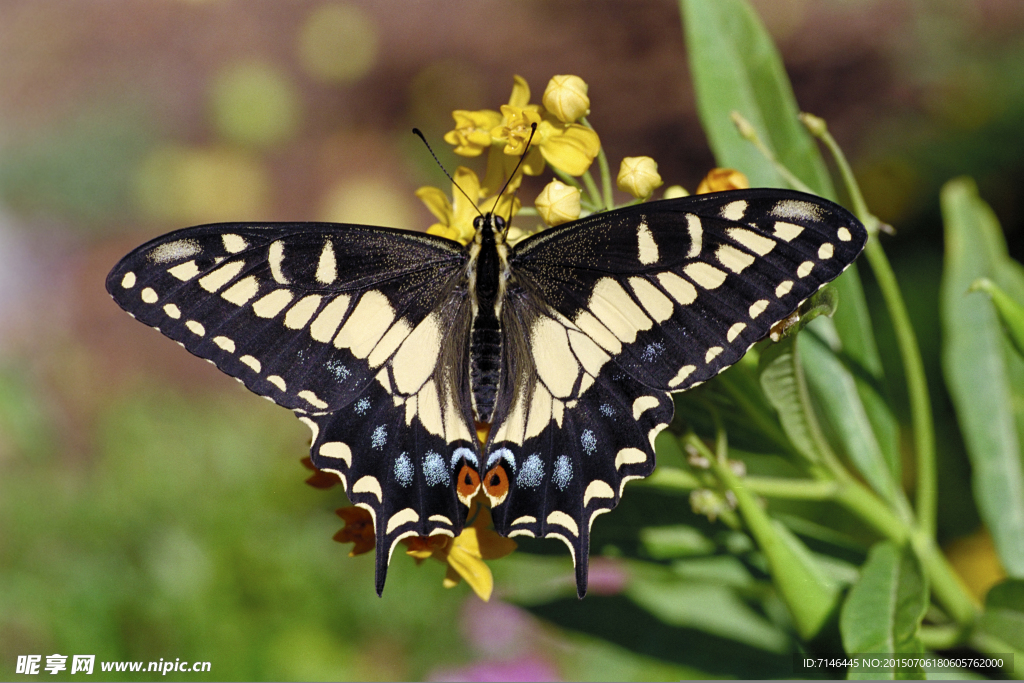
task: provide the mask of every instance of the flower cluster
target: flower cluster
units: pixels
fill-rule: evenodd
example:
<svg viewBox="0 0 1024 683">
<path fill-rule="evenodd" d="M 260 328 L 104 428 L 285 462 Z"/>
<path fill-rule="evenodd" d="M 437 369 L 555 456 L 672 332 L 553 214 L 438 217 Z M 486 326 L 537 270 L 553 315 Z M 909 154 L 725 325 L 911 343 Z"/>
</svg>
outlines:
<svg viewBox="0 0 1024 683">
<path fill-rule="evenodd" d="M 486 170 L 482 181 L 474 171 L 462 165 L 455 170 L 452 200 L 439 188 L 421 187 L 416 193 L 438 220 L 426 232 L 467 244 L 474 237 L 473 219 L 481 213 L 493 212 L 503 216 L 537 216 L 544 222 L 527 228 L 512 226 L 507 237 L 510 244 L 538 230 L 559 225 L 599 211 L 615 208 L 608 164 L 598 136 L 586 118 L 591 109 L 587 83 L 576 75 L 555 75 L 548 83 L 539 104 L 530 102 L 531 92 L 526 80 L 516 75 L 508 103 L 495 110 L 454 110 L 455 127 L 444 136 L 456 154 L 467 157 L 486 157 Z M 615 186 L 633 197 L 627 204 L 649 200 L 663 183 L 654 158 L 639 156 L 622 159 Z M 533 207 L 524 208 L 515 196 L 524 175 L 539 176 L 549 167 L 555 176 L 536 197 Z M 698 188 L 699 193 L 746 186 L 741 173 L 727 169 L 715 169 Z M 665 198 L 685 196 L 685 190 L 676 185 L 664 190 Z M 601 179 L 600 188 L 590 172 L 596 159 Z M 521 159 L 520 172 L 514 172 Z"/>
</svg>

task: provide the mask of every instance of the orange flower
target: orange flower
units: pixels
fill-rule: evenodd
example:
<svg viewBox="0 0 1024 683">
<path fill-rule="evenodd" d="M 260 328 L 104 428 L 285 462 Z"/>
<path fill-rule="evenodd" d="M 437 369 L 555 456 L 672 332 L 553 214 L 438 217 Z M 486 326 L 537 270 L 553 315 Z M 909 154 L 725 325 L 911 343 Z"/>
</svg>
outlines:
<svg viewBox="0 0 1024 683">
<path fill-rule="evenodd" d="M 342 543 L 351 542 L 355 545 L 349 554 L 351 557 L 371 551 L 375 549 L 375 536 L 373 520 L 369 512 L 361 507 L 350 506 L 337 509 L 336 513 L 345 522 L 345 526 L 333 536 L 333 540 Z"/>
<path fill-rule="evenodd" d="M 710 171 L 700 183 L 695 192 L 698 195 L 721 191 L 741 189 L 750 189 L 749 181 L 743 173 L 737 170 L 725 168 L 715 168 Z"/>
<path fill-rule="evenodd" d="M 335 474 L 319 470 L 313 465 L 311 458 L 308 456 L 301 460 L 302 465 L 315 473 L 304 481 L 305 483 L 315 488 L 322 489 L 328 489 L 340 483 L 340 478 Z"/>
</svg>

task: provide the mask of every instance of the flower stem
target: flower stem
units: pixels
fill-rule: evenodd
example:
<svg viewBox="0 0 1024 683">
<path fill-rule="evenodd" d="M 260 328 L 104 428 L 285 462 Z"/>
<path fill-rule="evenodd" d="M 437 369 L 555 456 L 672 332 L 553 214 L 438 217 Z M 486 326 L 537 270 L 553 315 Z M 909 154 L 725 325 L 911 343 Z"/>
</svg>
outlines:
<svg viewBox="0 0 1024 683">
<path fill-rule="evenodd" d="M 603 193 L 603 200 L 606 211 L 615 208 L 610 171 L 608 160 L 602 145 L 599 149 L 598 156 L 598 160 L 601 177 Z M 581 117 L 580 122 L 587 127 L 593 129 L 586 117 Z"/>
<path fill-rule="evenodd" d="M 602 203 L 601 198 L 601 194 L 588 168 L 588 170 L 581 176 L 587 189 L 588 194 L 592 199 L 593 203 L 600 206 Z"/>
<path fill-rule="evenodd" d="M 836 162 L 850 197 L 854 212 L 872 233 L 865 250 L 865 254 L 883 296 L 896 336 L 906 378 L 916 455 L 916 512 L 918 528 L 930 537 L 934 537 L 936 529 L 937 481 L 935 458 L 934 424 L 922 358 L 908 312 L 894 273 L 877 236 L 878 220 L 870 212 L 844 153 L 828 131 L 823 120 L 804 114 L 801 119 L 812 133 L 826 145 Z"/>
<path fill-rule="evenodd" d="M 732 111 L 731 117 L 741 135 L 755 146 L 768 161 L 774 166 L 776 170 L 790 186 L 799 191 L 815 194 L 813 190 L 802 181 L 784 165 L 780 162 L 772 150 L 766 146 L 757 134 L 752 125 L 737 111 Z"/>
</svg>

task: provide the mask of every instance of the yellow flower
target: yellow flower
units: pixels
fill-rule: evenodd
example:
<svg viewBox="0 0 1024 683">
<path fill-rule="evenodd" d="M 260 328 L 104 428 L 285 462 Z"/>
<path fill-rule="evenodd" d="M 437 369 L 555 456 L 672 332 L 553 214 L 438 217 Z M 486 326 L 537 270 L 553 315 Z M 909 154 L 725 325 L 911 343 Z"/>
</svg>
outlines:
<svg viewBox="0 0 1024 683">
<path fill-rule="evenodd" d="M 721 191 L 741 189 L 749 189 L 750 185 L 746 176 L 741 172 L 733 169 L 723 168 L 715 168 L 710 171 L 700 183 L 695 191 L 697 195 Z"/>
<path fill-rule="evenodd" d="M 617 185 L 619 189 L 624 191 L 639 199 L 650 197 L 654 190 L 664 183 L 657 171 L 657 163 L 650 157 L 642 156 L 640 157 L 627 157 L 622 160 L 617 178 Z"/>
<path fill-rule="evenodd" d="M 544 108 L 564 123 L 572 123 L 589 113 L 590 101 L 587 95 L 588 89 L 588 84 L 576 75 L 556 75 L 551 78 L 542 97 Z"/>
<path fill-rule="evenodd" d="M 466 194 L 453 187 L 453 201 L 449 201 L 448 197 L 438 188 L 428 186 L 417 189 L 416 194 L 439 221 L 427 230 L 428 234 L 441 236 L 467 244 L 472 240 L 474 233 L 473 221 L 479 214 L 493 211 L 498 215 L 507 218 L 517 212 L 520 207 L 520 201 L 507 193 L 496 203 L 494 197 L 485 197 L 474 203 L 468 197 L 479 198 L 483 196 L 478 176 L 470 169 L 460 166 L 455 170 L 454 181 Z"/>
<path fill-rule="evenodd" d="M 448 565 L 443 585 L 447 588 L 455 587 L 463 578 L 483 601 L 488 601 L 493 590 L 493 575 L 484 560 L 497 559 L 509 554 L 518 546 L 515 542 L 498 534 L 490 529 L 491 519 L 487 508 L 477 502 L 477 513 L 472 524 L 464 528 L 461 534 L 453 539 L 446 536 L 414 537 L 402 541 L 410 548 L 406 553 L 420 561 L 430 557 Z"/>
<path fill-rule="evenodd" d="M 581 205 L 580 201 L 581 191 L 574 187 L 564 184 L 557 180 L 553 180 L 545 186 L 535 201 L 535 205 L 540 215 L 548 225 L 553 226 L 578 219 L 581 211 Z"/>
<path fill-rule="evenodd" d="M 545 161 L 555 168 L 573 176 L 580 176 L 587 170 L 600 151 L 600 141 L 596 132 L 592 129 L 576 123 L 562 124 L 552 117 L 543 119 L 539 126 L 537 135 L 534 139 L 534 145 L 539 147 Z"/>
<path fill-rule="evenodd" d="M 492 142 L 490 131 L 501 123 L 502 117 L 498 112 L 487 110 L 472 111 L 462 110 L 457 110 L 452 113 L 455 120 L 455 129 L 445 134 L 444 140 L 455 147 L 455 153 L 464 156 L 472 157 L 480 155 L 484 151 L 490 149 Z"/>
<path fill-rule="evenodd" d="M 542 173 L 544 160 L 556 168 L 574 176 L 583 175 L 600 150 L 600 141 L 595 131 L 579 124 L 562 122 L 550 114 L 544 115 L 544 110 L 538 105 L 528 105 L 530 92 L 525 80 L 517 75 L 509 104 L 501 106 L 502 123 L 491 130 L 491 137 L 495 142 L 504 143 L 503 154 L 512 158 L 511 162 L 504 162 L 503 167 L 513 166 L 526 149 L 526 144 L 533 132 L 530 149 L 523 163 L 523 173 L 531 175 Z M 492 190 L 490 167 L 485 185 Z M 532 130 L 533 124 L 538 126 L 535 134 Z"/>
</svg>

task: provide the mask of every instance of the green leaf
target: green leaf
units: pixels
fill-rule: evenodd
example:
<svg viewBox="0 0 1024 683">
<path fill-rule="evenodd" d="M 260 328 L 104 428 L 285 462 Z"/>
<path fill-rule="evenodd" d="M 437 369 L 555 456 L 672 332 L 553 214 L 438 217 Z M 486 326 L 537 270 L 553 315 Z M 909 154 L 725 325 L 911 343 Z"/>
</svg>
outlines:
<svg viewBox="0 0 1024 683">
<path fill-rule="evenodd" d="M 818 147 L 797 117 L 798 107 L 778 52 L 756 14 L 745 0 L 680 0 L 689 58 L 700 118 L 719 166 L 736 168 L 745 172 L 754 187 L 786 185 L 774 165 L 748 141 L 740 136 L 731 120 L 731 112 L 738 111 L 753 125 L 759 136 L 779 161 L 819 195 L 835 200 L 835 192 Z M 852 266 L 833 283 L 842 302 L 833 319 L 843 343 L 843 353 L 868 376 L 878 381 L 882 376 L 882 367 L 865 298 L 856 266 Z M 894 421 L 872 411 L 872 424 L 887 431 L 879 436 L 887 444 L 895 429 Z"/>
<path fill-rule="evenodd" d="M 778 51 L 757 15 L 746 0 L 680 0 L 690 67 L 696 93 L 698 113 L 719 166 L 743 170 L 755 187 L 781 187 L 786 185 L 778 172 L 751 144 L 740 136 L 730 118 L 731 112 L 737 111 L 751 123 L 764 143 L 775 153 L 775 157 L 816 192 L 827 197 L 834 197 L 834 191 L 825 166 L 812 138 L 798 120 L 798 109 Z"/>
<path fill-rule="evenodd" d="M 861 578 L 850 591 L 840 614 L 840 631 L 846 653 L 851 656 L 870 653 L 913 654 L 924 652 L 919 636 L 920 623 L 929 605 L 927 585 L 916 556 L 905 546 L 899 546 L 889 540 L 874 545 L 861 571 Z M 924 678 L 923 669 L 894 669 L 884 672 L 850 673 L 849 678 Z"/>
<path fill-rule="evenodd" d="M 1009 340 L 1018 354 L 1024 356 L 1024 308 L 1010 297 L 1006 292 L 988 278 L 979 278 L 970 287 L 969 292 L 984 292 L 990 297 Z"/>
<path fill-rule="evenodd" d="M 891 504 L 899 494 L 888 460 L 877 438 L 853 376 L 820 338 L 813 334 L 802 336 L 801 357 L 813 403 L 825 426 L 837 437 L 834 441 L 872 488 Z"/>
<path fill-rule="evenodd" d="M 626 595 L 636 604 L 668 625 L 692 628 L 717 635 L 767 651 L 782 653 L 787 652 L 790 646 L 789 639 L 784 632 L 756 612 L 726 586 L 700 582 L 671 580 L 649 580 L 644 577 L 635 577 L 627 589 Z"/>
<path fill-rule="evenodd" d="M 943 369 L 972 466 L 972 482 L 979 511 L 994 540 L 1001 563 L 1012 576 L 1024 576 L 1024 477 L 1022 473 L 1020 429 L 1021 416 L 1014 412 L 1014 395 L 1024 393 L 1021 380 L 1024 362 L 1009 350 L 992 302 L 967 293 L 972 283 L 982 277 L 992 278 L 1001 285 L 1019 285 L 1018 272 L 1011 267 L 1000 228 L 991 210 L 978 196 L 974 183 L 968 179 L 957 179 L 946 184 L 941 195 L 946 247 L 941 293 L 941 308 L 943 328 Z"/>
<path fill-rule="evenodd" d="M 787 337 L 780 342 L 767 347 L 760 357 L 760 379 L 762 388 L 772 405 L 778 413 L 780 421 L 787 436 L 799 453 L 810 462 L 817 462 L 822 459 L 821 446 L 824 440 L 810 406 L 808 393 L 801 365 L 797 360 L 796 335 Z"/>
<path fill-rule="evenodd" d="M 980 621 L 981 628 L 986 632 L 1000 639 L 1020 652 L 1024 654 L 1024 580 L 1010 579 L 992 588 L 986 597 L 985 609 Z"/>
</svg>

